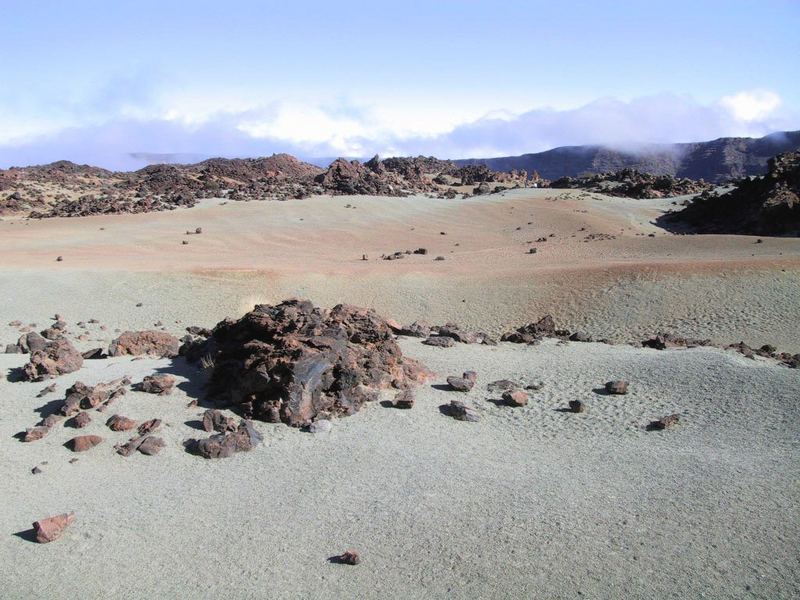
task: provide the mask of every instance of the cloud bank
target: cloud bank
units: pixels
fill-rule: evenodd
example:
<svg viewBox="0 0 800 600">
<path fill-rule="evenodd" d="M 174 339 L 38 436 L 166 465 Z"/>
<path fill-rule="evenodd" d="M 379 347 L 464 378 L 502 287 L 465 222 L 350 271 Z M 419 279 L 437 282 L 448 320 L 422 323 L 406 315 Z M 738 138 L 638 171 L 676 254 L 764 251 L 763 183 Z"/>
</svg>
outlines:
<svg viewBox="0 0 800 600">
<path fill-rule="evenodd" d="M 315 157 L 430 154 L 445 158 L 486 157 L 535 152 L 563 145 L 597 144 L 633 148 L 637 145 L 707 140 L 727 136 L 756 136 L 800 127 L 800 118 L 784 107 L 780 97 L 770 90 L 749 90 L 736 92 L 705 105 L 685 96 L 661 94 L 624 101 L 607 97 L 575 108 L 539 108 L 518 114 L 497 110 L 483 117 L 454 122 L 422 107 L 409 107 L 403 111 L 356 106 L 342 102 L 328 103 L 283 102 L 236 110 L 191 112 L 175 108 L 161 109 L 132 105 L 128 100 L 116 110 L 92 115 L 80 114 L 61 127 L 48 123 L 44 133 L 40 123 L 28 129 L 17 127 L 13 138 L 0 139 L 0 167 L 44 163 L 64 159 L 116 169 L 135 169 L 153 161 L 192 161 L 212 156 L 243 157 L 288 152 L 309 160 Z"/>
</svg>

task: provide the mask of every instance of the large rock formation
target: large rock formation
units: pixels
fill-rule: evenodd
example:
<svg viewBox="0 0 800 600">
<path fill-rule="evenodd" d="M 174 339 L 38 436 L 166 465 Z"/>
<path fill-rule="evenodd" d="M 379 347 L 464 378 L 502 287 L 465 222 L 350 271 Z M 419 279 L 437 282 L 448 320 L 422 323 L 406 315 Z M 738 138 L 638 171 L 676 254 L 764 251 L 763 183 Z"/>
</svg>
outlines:
<svg viewBox="0 0 800 600">
<path fill-rule="evenodd" d="M 341 304 L 330 310 L 314 307 L 310 301 L 290 300 L 277 305 L 260 305 L 237 321 L 227 320 L 217 324 L 208 340 L 189 342 L 180 350 L 189 360 L 202 358 L 206 364 L 214 364 L 208 390 L 210 398 L 228 405 L 246 417 L 273 422 L 281 421 L 293 426 L 303 426 L 317 419 L 354 414 L 364 402 L 377 399 L 380 388 L 407 388 L 426 377 L 427 371 L 415 361 L 403 357 L 387 322 L 371 310 Z"/>
<path fill-rule="evenodd" d="M 66 338 L 61 337 L 55 340 L 47 342 L 43 349 L 33 350 L 30 355 L 30 361 L 24 367 L 23 372 L 26 379 L 32 381 L 39 381 L 51 378 L 80 369 L 83 364 L 83 357 Z"/>
<path fill-rule="evenodd" d="M 632 169 L 624 169 L 619 171 L 579 177 L 562 177 L 550 183 L 550 188 L 578 188 L 613 196 L 636 198 L 637 199 L 671 197 L 699 193 L 713 189 L 713 185 L 702 180 L 696 180 L 685 178 L 676 178 L 670 175 L 656 175 L 645 173 Z"/>
<path fill-rule="evenodd" d="M 681 229 L 687 227 L 697 233 L 715 233 L 757 235 L 800 235 L 800 150 L 779 155 L 769 161 L 767 175 L 757 178 L 747 178 L 739 181 L 735 189 L 723 194 L 705 193 L 695 199 L 679 212 L 669 214 L 661 218 L 660 222 L 670 229 Z"/>
</svg>

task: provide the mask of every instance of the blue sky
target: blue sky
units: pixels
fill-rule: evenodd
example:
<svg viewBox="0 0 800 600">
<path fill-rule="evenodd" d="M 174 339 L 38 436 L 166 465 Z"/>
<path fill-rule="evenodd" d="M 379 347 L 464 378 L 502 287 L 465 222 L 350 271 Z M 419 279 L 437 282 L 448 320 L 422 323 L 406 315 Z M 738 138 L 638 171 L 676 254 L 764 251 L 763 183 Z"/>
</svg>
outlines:
<svg viewBox="0 0 800 600">
<path fill-rule="evenodd" d="M 557 2 L 279 2 L 29 1 L 2 0 L 0 19 L 0 167 L 66 158 L 118 168 L 134 167 L 130 152 L 242 156 L 287 151 L 303 156 L 433 153 L 450 157 L 514 154 L 568 144 L 605 143 L 616 145 L 699 140 L 728 135 L 761 135 L 778 129 L 800 129 L 800 0 Z"/>
</svg>

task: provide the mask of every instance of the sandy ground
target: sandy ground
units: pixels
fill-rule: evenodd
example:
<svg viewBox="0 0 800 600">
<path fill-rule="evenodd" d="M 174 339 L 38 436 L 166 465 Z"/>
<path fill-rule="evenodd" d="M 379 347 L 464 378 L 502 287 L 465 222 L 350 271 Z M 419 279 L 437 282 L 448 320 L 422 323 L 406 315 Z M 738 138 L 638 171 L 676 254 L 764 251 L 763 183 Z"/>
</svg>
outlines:
<svg viewBox="0 0 800 600">
<path fill-rule="evenodd" d="M 0 256 L 0 317 L 41 320 L 41 304 L 29 302 L 34 295 L 47 300 L 45 309 L 84 319 L 92 316 L 124 327 L 198 319 L 211 323 L 248 310 L 257 302 L 276 302 L 290 296 L 303 296 L 328 307 L 342 301 L 372 307 L 402 322 L 423 318 L 436 323 L 451 320 L 496 334 L 551 313 L 562 327 L 585 330 L 597 337 L 627 342 L 661 330 L 728 343 L 744 340 L 753 345 L 770 343 L 784 350 L 799 351 L 800 239 L 764 238 L 763 244 L 748 236 L 676 236 L 652 226 L 653 219 L 671 205 L 670 200 L 642 201 L 606 197 L 577 191 L 517 190 L 502 194 L 462 200 L 419 198 L 314 198 L 301 201 L 233 203 L 206 202 L 198 208 L 155 214 L 30 221 L 0 221 L 4 249 Z M 379 255 L 423 247 L 429 252 L 394 261 L 380 260 Z M 584 240 L 590 234 L 616 235 L 616 239 Z M 203 235 L 184 235 L 200 226 Z M 136 311 L 139 301 L 150 308 Z M 99 314 L 84 314 L 87 306 Z"/>
<path fill-rule="evenodd" d="M 45 384 L 0 382 L 5 407 L 0 425 L 2 464 L 0 557 L 5 598 L 139 597 L 210 598 L 432 598 L 578 598 L 794 598 L 800 593 L 796 551 L 800 544 L 797 483 L 800 470 L 797 436 L 800 372 L 720 350 L 702 349 L 662 352 L 609 345 L 547 342 L 540 346 L 428 348 L 413 340 L 402 341 L 405 353 L 421 359 L 437 372 L 434 385 L 450 374 L 474 367 L 480 375 L 479 385 L 466 396 L 427 385 L 418 390 L 416 407 L 407 412 L 372 404 L 353 417 L 337 421 L 331 434 L 313 435 L 279 425 L 257 423 L 266 443 L 249 453 L 214 462 L 191 456 L 182 449 L 183 440 L 203 434 L 194 428 L 201 409 L 185 407 L 198 392 L 202 375 L 179 361 L 115 359 L 91 362 L 84 370 L 58 379 L 59 391 L 41 400 L 33 397 Z M 115 455 L 111 446 L 128 435 L 107 430 L 99 413 L 85 432 L 101 434 L 107 441 L 70 463 L 73 454 L 61 445 L 76 432 L 62 427 L 38 442 L 22 444 L 11 436 L 37 420 L 37 409 L 58 398 L 74 379 L 92 383 L 127 374 L 135 381 L 154 371 L 177 373 L 183 382 L 171 397 L 157 397 L 131 391 L 115 410 L 136 419 L 162 417 L 167 448 L 157 457 Z M 484 385 L 498 376 L 546 383 L 527 408 L 497 406 Z M 77 512 L 77 521 L 61 540 L 45 546 L 29 542 L 25 531 L 36 518 L 67 510 Z M 455 397 L 469 401 L 482 414 L 480 423 L 460 423 L 440 413 L 439 407 Z M 631 393 L 621 398 L 592 391 L 612 376 L 631 379 Z M 677 411 L 683 422 L 670 431 L 649 433 L 643 428 L 650 420 Z M 361 551 L 364 562 L 356 567 L 329 564 L 326 559 L 351 546 Z M 574 398 L 588 402 L 588 413 L 577 415 L 558 411 Z M 23 356 L 0 356 L 4 369 L 23 364 Z M 41 474 L 31 475 L 30 468 L 44 462 Z"/>
<path fill-rule="evenodd" d="M 0 581 L 3 598 L 386 598 L 792 598 L 800 596 L 800 445 L 800 370 L 711 348 L 659 352 L 623 345 L 546 342 L 534 347 L 506 344 L 435 349 L 404 338 L 403 351 L 427 364 L 437 376 L 417 391 L 417 404 L 410 412 L 372 405 L 317 436 L 279 425 L 256 423 L 266 442 L 250 453 L 211 462 L 185 453 L 183 441 L 206 434 L 196 429 L 201 409 L 187 407 L 188 399 L 202 397 L 203 373 L 180 361 L 115 359 L 87 362 L 81 371 L 57 379 L 58 391 L 36 399 L 45 384 L 7 381 L 26 356 L 0 354 L 0 478 Z M 279 203 L 205 203 L 201 207 L 164 214 L 0 222 L 0 343 L 11 343 L 21 335 L 12 318 L 44 328 L 56 312 L 64 314 L 73 336 L 81 332 L 75 322 L 96 318 L 79 348 L 106 346 L 117 330 L 147 328 L 160 321 L 176 335 L 187 325 L 208 326 L 251 309 L 254 303 L 304 295 L 327 307 L 343 301 L 372 307 L 403 322 L 456 320 L 468 328 L 499 332 L 552 313 L 560 325 L 625 342 L 661 329 L 728 342 L 772 343 L 782 349 L 800 351 L 800 243 L 797 239 L 669 235 L 649 224 L 670 202 L 620 200 L 578 192 L 526 191 L 466 200 L 325 198 Z M 43 440 L 26 444 L 13 437 L 53 407 L 75 379 L 91 384 L 128 374 L 134 382 L 155 371 L 177 374 L 180 388 L 168 398 L 130 392 L 114 408 L 129 417 L 164 419 L 167 448 L 158 456 L 119 457 L 112 447 L 129 436 L 109 431 L 100 413 L 84 432 L 102 435 L 105 443 L 76 457 L 63 445 L 76 431 L 59 427 Z M 526 409 L 496 405 L 485 384 L 502 377 L 546 382 Z M 30 542 L 31 521 L 71 509 L 78 520 L 62 539 L 46 546 Z M 457 422 L 438 410 L 453 398 L 466 399 L 482 414 L 480 423 Z M 480 384 L 466 396 L 438 388 L 447 375 L 477 370 Z M 631 379 L 631 394 L 615 398 L 594 391 L 611 377 Z M 331 564 L 326 559 L 351 547 L 360 550 L 364 563 L 355 567 Z M 665 432 L 644 431 L 650 419 L 679 412 L 681 424 Z M 395 261 L 379 260 L 380 254 L 421 247 L 430 252 Z M 585 400 L 590 410 L 581 416 L 559 411 L 572 399 Z M 617 235 L 616 239 L 582 241 L 589 233 Z M 200 226 L 202 235 L 183 235 Z"/>
</svg>

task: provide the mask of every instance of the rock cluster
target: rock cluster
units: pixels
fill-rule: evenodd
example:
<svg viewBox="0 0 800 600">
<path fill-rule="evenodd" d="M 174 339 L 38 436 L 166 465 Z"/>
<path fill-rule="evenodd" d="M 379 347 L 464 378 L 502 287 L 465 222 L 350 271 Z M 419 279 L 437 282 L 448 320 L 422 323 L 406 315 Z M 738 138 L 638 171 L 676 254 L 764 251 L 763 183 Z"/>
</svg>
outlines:
<svg viewBox="0 0 800 600">
<path fill-rule="evenodd" d="M 178 355 L 180 344 L 177 338 L 163 331 L 155 330 L 147 330 L 143 331 L 127 331 L 111 342 L 108 352 L 109 356 L 120 356 L 129 355 L 138 356 L 145 355 L 153 357 L 174 357 Z"/>
<path fill-rule="evenodd" d="M 43 348 L 30 351 L 30 361 L 23 368 L 24 377 L 31 381 L 39 381 L 51 378 L 80 369 L 83 363 L 83 357 L 66 338 L 61 337 L 45 343 Z"/>
<path fill-rule="evenodd" d="M 318 419 L 353 414 L 367 401 L 377 399 L 380 389 L 390 387 L 405 389 L 427 377 L 427 371 L 415 361 L 403 357 L 389 325 L 373 311 L 348 305 L 339 305 L 329 310 L 314 307 L 310 301 L 290 300 L 274 306 L 260 305 L 237 321 L 227 320 L 218 324 L 208 339 L 189 341 L 180 350 L 190 360 L 202 357 L 214 365 L 209 382 L 209 398 L 228 405 L 246 417 L 300 427 Z"/>
<path fill-rule="evenodd" d="M 249 451 L 259 444 L 263 439 L 261 435 L 254 427 L 251 422 L 243 419 L 233 431 L 218 433 L 207 438 L 190 440 L 187 446 L 188 450 L 205 458 L 227 458 L 238 452 Z"/>
<path fill-rule="evenodd" d="M 589 175 L 582 177 L 562 177 L 551 182 L 550 188 L 579 188 L 607 195 L 640 199 L 669 197 L 699 193 L 713 189 L 714 185 L 701 180 L 695 180 L 687 178 L 677 178 L 670 175 L 655 175 L 638 171 L 629 167 L 615 172 Z"/>
</svg>

